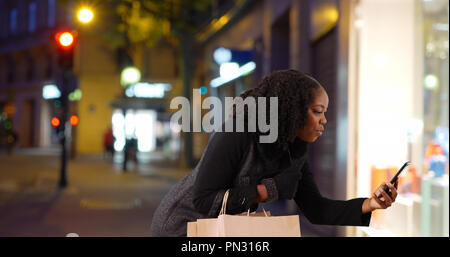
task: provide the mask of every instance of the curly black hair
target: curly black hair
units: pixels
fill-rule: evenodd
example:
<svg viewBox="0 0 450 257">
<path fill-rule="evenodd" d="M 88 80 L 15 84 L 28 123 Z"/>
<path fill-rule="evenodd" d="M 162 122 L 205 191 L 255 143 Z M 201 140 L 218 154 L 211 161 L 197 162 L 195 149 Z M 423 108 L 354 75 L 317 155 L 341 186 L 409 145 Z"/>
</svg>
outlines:
<svg viewBox="0 0 450 257">
<path fill-rule="evenodd" d="M 244 92 L 239 96 L 244 99 L 248 97 L 254 97 L 256 100 L 259 97 L 266 97 L 266 103 L 269 103 L 270 97 L 278 97 L 278 138 L 274 143 L 277 150 L 287 151 L 290 142 L 291 144 L 296 138 L 296 130 L 305 126 L 308 108 L 308 105 L 313 98 L 316 90 L 322 88 L 321 84 L 309 74 L 290 69 L 288 70 L 281 70 L 275 71 L 264 77 L 257 86 Z M 266 134 L 257 129 L 255 133 L 251 133 L 254 137 Z M 248 109 L 244 110 L 246 120 L 245 125 L 247 126 Z M 265 114 L 269 114 L 270 105 L 266 104 L 267 109 Z M 270 119 L 269 115 L 265 115 L 267 124 Z M 235 110 L 232 115 L 236 116 Z"/>
</svg>

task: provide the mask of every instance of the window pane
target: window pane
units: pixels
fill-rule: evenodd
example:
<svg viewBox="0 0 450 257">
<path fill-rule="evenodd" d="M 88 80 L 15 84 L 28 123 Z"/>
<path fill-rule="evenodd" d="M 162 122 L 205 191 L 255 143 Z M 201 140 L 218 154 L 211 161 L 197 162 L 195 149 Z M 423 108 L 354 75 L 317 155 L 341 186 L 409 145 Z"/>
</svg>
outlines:
<svg viewBox="0 0 450 257">
<path fill-rule="evenodd" d="M 48 25 L 49 27 L 53 27 L 55 24 L 55 0 L 48 0 Z"/>
<path fill-rule="evenodd" d="M 28 31 L 31 33 L 35 31 L 36 29 L 36 4 L 37 3 L 33 2 L 29 4 L 29 14 Z"/>
</svg>

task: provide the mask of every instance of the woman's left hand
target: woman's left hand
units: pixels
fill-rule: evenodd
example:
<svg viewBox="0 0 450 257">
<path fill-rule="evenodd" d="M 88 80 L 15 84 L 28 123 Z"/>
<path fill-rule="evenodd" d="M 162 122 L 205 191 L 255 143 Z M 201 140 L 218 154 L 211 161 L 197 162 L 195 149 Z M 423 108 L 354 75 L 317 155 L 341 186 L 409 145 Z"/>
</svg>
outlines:
<svg viewBox="0 0 450 257">
<path fill-rule="evenodd" d="M 394 203 L 397 196 L 397 191 L 398 181 L 397 179 L 393 186 L 391 183 L 384 183 L 379 186 L 376 190 L 377 191 L 373 192 L 371 198 L 367 199 L 366 200 L 363 205 L 363 213 L 371 212 L 372 211 L 376 209 L 385 209 L 389 207 Z M 387 185 L 389 188 L 390 193 L 386 193 L 383 188 Z M 381 199 L 376 196 L 380 194 L 381 194 Z"/>
</svg>

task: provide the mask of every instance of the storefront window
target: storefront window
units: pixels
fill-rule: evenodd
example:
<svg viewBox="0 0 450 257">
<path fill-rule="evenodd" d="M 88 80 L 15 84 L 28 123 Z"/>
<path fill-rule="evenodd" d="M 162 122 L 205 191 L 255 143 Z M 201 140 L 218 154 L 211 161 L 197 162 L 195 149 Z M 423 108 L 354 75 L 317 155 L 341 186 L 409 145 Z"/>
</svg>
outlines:
<svg viewBox="0 0 450 257">
<path fill-rule="evenodd" d="M 373 213 L 370 228 L 358 228 L 357 235 L 381 236 L 449 236 L 448 226 L 449 216 L 449 142 L 448 99 L 449 95 L 448 64 L 448 24 L 449 2 L 442 0 L 410 0 L 394 1 L 362 0 L 354 2 L 352 17 L 352 23 L 350 69 L 350 81 L 354 81 L 354 85 L 350 85 L 349 99 L 356 106 L 357 114 L 351 114 L 356 133 L 354 152 L 356 167 L 355 187 L 357 196 L 367 197 L 383 182 L 389 180 L 406 160 L 414 164 L 399 177 L 399 195 L 395 204 L 386 210 L 378 210 Z"/>
<path fill-rule="evenodd" d="M 449 218 L 449 192 L 449 180 L 448 176 L 449 170 L 449 114 L 448 110 L 449 84 L 449 27 L 448 21 L 449 1 L 421 1 L 421 9 L 423 16 L 423 72 L 424 98 L 423 119 L 424 123 L 423 134 L 424 141 L 423 153 L 424 159 L 420 190 L 421 202 L 421 217 L 420 236 L 449 236 L 448 226 Z"/>
</svg>

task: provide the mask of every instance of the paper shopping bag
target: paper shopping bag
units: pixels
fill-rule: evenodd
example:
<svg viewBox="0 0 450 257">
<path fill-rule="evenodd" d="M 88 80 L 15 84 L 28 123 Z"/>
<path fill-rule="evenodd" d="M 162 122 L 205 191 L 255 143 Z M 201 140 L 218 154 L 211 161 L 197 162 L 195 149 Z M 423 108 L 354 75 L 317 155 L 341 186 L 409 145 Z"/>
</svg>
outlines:
<svg viewBox="0 0 450 257">
<path fill-rule="evenodd" d="M 301 235 L 300 231 L 299 216 L 298 215 L 280 216 L 269 216 L 265 217 L 228 215 L 220 215 L 217 220 L 218 236 L 221 237 L 300 237 Z"/>
<path fill-rule="evenodd" d="M 226 207 L 229 191 L 228 189 L 224 196 L 221 209 L 218 218 L 198 219 L 194 222 L 188 222 L 187 227 L 187 236 L 190 237 L 297 237 L 301 236 L 300 230 L 299 215 L 280 216 L 270 216 L 270 212 L 252 213 L 249 212 L 236 215 L 230 215 L 226 214 Z"/>
</svg>

